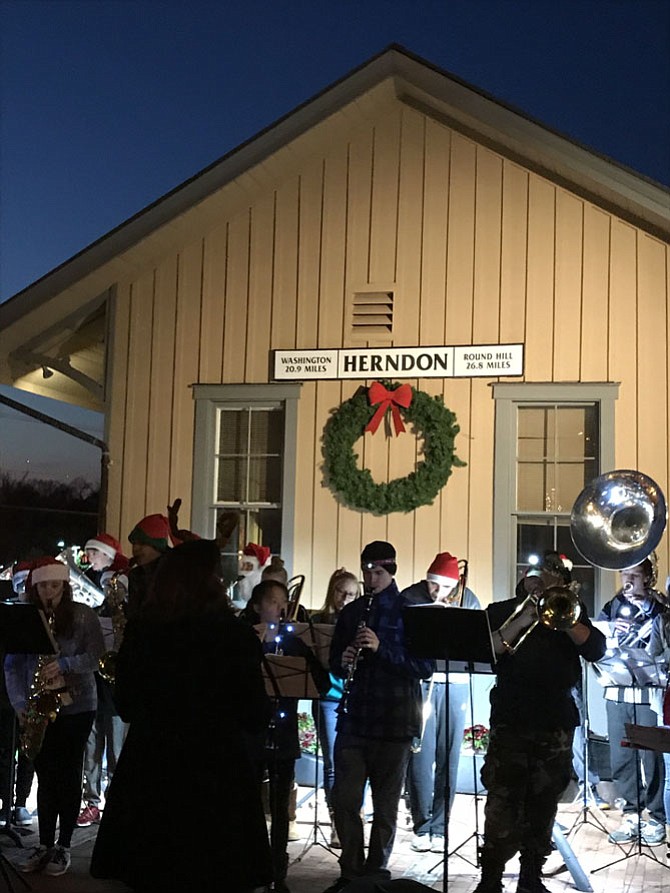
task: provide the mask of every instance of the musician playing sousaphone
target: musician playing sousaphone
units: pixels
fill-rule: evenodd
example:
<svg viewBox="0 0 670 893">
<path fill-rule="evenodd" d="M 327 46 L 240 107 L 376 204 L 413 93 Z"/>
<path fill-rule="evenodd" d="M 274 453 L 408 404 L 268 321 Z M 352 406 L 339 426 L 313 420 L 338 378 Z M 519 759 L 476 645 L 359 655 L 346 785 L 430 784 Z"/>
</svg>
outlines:
<svg viewBox="0 0 670 893">
<path fill-rule="evenodd" d="M 551 839 L 559 797 L 572 777 L 572 738 L 580 717 L 570 692 L 581 676 L 580 657 L 592 662 L 602 657 L 606 649 L 605 636 L 590 623 L 585 607 L 568 587 L 572 576 L 558 552 L 547 551 L 538 567 L 521 579 L 515 599 L 494 602 L 487 607 L 496 655 L 496 684 L 491 693 L 490 741 L 481 776 L 488 793 L 485 811 L 484 842 L 481 853 L 482 876 L 475 893 L 501 893 L 504 864 L 518 852 L 520 856 L 520 872 L 517 893 L 546 893 L 542 880 L 542 866 L 551 849 Z"/>
<path fill-rule="evenodd" d="M 638 788 L 637 751 L 621 744 L 626 737 L 625 724 L 656 725 L 657 716 L 652 707 L 654 689 L 633 685 L 631 679 L 631 685 L 607 686 L 605 692 L 611 767 L 616 796 L 624 800 L 622 825 L 608 836 L 610 841 L 620 843 L 637 839 L 640 812 L 646 807 L 649 814 L 648 821 L 643 822 L 639 831 L 643 843 L 651 846 L 664 841 L 666 817 L 663 802 L 664 770 L 662 754 L 649 750 L 639 751 L 644 771 Z M 649 556 L 637 565 L 620 571 L 621 587 L 613 599 L 604 606 L 597 619 L 612 623 L 612 639 L 620 649 L 636 648 L 644 649 L 650 641 L 654 620 L 665 612 L 665 607 L 654 591 L 655 578 L 653 557 Z"/>
<path fill-rule="evenodd" d="M 445 686 L 447 679 L 445 672 L 435 672 L 430 680 L 422 681 L 423 709 L 423 732 L 413 745 L 408 772 L 408 786 L 414 834 L 410 846 L 417 852 L 432 851 L 442 853 L 444 848 L 445 820 L 445 790 L 446 772 L 449 772 L 450 803 L 446 815 L 447 822 L 456 792 L 459 760 L 463 737 L 468 696 L 467 673 L 449 673 L 449 741 L 445 719 Z M 447 551 L 436 555 L 428 570 L 425 579 L 403 590 L 402 594 L 412 604 L 438 604 L 473 609 L 480 609 L 479 600 L 466 584 L 465 571 L 461 573 L 458 560 Z"/>
</svg>

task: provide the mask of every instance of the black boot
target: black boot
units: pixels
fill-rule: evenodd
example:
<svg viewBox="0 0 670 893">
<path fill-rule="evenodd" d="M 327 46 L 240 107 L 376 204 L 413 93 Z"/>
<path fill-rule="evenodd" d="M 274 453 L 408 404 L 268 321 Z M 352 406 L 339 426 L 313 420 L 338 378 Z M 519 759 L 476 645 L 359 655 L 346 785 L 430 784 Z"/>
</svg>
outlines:
<svg viewBox="0 0 670 893">
<path fill-rule="evenodd" d="M 536 853 L 522 852 L 520 856 L 520 871 L 517 889 L 517 893 L 551 893 L 548 889 L 542 882 L 542 870 L 546 857 Z"/>
<path fill-rule="evenodd" d="M 480 882 L 472 893 L 502 893 L 502 879 L 505 863 L 499 859 L 497 859 L 485 852 L 481 852 L 481 875 Z"/>
</svg>

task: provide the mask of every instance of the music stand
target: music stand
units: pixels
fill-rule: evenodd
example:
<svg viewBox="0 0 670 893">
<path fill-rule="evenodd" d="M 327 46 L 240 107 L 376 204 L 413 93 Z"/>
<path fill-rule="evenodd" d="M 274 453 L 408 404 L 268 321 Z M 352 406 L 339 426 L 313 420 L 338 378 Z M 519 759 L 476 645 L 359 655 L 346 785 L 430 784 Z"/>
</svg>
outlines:
<svg viewBox="0 0 670 893">
<path fill-rule="evenodd" d="M 26 653 L 31 654 L 56 654 L 58 647 L 43 612 L 35 604 L 4 601 L 0 603 L 0 652 L 4 654 Z M 22 842 L 10 824 L 11 807 L 14 793 L 15 774 L 16 722 L 12 729 L 8 782 L 2 801 L 7 804 L 7 822 L 0 829 L 0 833 L 11 838 L 17 846 L 22 847 Z M 0 853 L 0 872 L 7 891 L 14 891 L 13 879 L 17 879 L 30 891 L 31 886 L 4 854 Z"/>
<path fill-rule="evenodd" d="M 604 685 L 609 686 L 640 688 L 663 688 L 668 680 L 661 664 L 657 662 L 643 649 L 621 647 L 609 649 L 605 657 L 599 661 L 595 666 Z M 636 748 L 635 760 L 637 808 L 637 833 L 635 842 L 629 851 L 618 859 L 592 870 L 594 873 L 631 858 L 643 856 L 666 868 L 670 866 L 657 858 L 653 852 L 643 852 L 640 803 L 641 777 L 639 750 Z M 633 728 L 637 723 L 637 702 L 633 697 Z"/>
<path fill-rule="evenodd" d="M 582 806 L 579 813 L 566 833 L 566 837 L 578 832 L 584 825 L 588 824 L 606 834 L 608 833 L 607 828 L 593 812 L 592 803 L 594 802 L 589 778 L 590 764 L 590 755 L 589 751 L 590 739 L 590 708 L 588 700 L 589 696 L 589 685 L 588 680 L 589 666 L 581 657 L 582 680 L 580 720 L 580 724 L 582 731 L 582 752 L 583 778 Z"/>
<path fill-rule="evenodd" d="M 403 608 L 403 617 L 406 646 L 413 657 L 437 660 L 437 669 L 445 672 L 494 673 L 496 660 L 487 611 L 434 605 L 408 605 Z M 449 818 L 447 814 L 451 791 L 448 770 L 445 779 L 445 814 L 443 892 L 448 893 Z M 448 679 L 445 688 L 445 738 L 449 740 L 449 684 Z"/>
<path fill-rule="evenodd" d="M 333 855 L 336 855 L 329 844 L 319 822 L 319 799 L 318 795 L 319 781 L 319 760 L 321 745 L 321 713 L 320 704 L 322 699 L 320 695 L 312 703 L 313 708 L 312 713 L 315 724 L 316 742 L 314 781 L 314 818 L 312 824 L 312 837 L 305 844 L 299 855 L 293 860 L 298 863 L 313 846 L 318 846 L 323 848 Z M 302 640 L 306 646 L 310 648 L 319 662 L 325 669 L 329 671 L 329 662 L 330 648 L 336 624 L 316 623 L 309 622 L 291 622 L 290 627 L 294 635 Z M 305 803 L 312 794 L 308 793 L 300 801 L 299 806 Z M 317 839 L 320 832 L 323 841 Z"/>
</svg>

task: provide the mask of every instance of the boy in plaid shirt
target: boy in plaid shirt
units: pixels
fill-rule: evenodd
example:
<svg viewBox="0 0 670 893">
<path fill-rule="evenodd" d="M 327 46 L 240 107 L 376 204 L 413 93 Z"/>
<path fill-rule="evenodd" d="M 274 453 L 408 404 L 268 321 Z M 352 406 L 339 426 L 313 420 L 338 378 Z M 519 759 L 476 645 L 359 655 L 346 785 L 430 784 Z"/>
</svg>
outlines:
<svg viewBox="0 0 670 893">
<path fill-rule="evenodd" d="M 398 805 L 404 782 L 412 738 L 420 734 L 421 716 L 420 679 L 429 677 L 434 670 L 433 661 L 411 658 L 405 646 L 402 607 L 409 602 L 400 594 L 394 579 L 397 570 L 395 549 L 389 543 L 377 541 L 367 545 L 360 556 L 366 595 L 344 607 L 337 622 L 331 647 L 330 666 L 334 675 L 347 679 L 350 667 L 358 655 L 355 672 L 347 687 L 338 712 L 333 799 L 336 826 L 342 846 L 340 861 L 341 876 L 326 892 L 336 893 L 353 879 L 365 875 L 384 879 L 390 876 L 387 866 L 394 843 Z M 364 851 L 363 825 L 360 813 L 366 780 L 370 782 L 374 813 L 367 858 Z"/>
</svg>

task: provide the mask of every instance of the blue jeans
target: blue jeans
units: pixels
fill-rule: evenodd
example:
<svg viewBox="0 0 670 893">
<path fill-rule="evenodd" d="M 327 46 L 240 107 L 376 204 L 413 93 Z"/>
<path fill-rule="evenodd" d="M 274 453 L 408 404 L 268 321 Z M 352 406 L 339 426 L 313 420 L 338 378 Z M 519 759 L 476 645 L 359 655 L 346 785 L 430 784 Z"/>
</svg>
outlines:
<svg viewBox="0 0 670 893">
<path fill-rule="evenodd" d="M 405 778 L 410 749 L 410 741 L 388 741 L 338 733 L 335 746 L 335 782 L 333 793 L 336 827 L 342 847 L 342 853 L 339 860 L 342 878 L 351 879 L 365 875 L 389 877 L 388 864 L 395 838 L 398 806 Z M 360 814 L 366 780 L 369 779 L 373 803 L 373 821 L 371 827 L 367 859 L 365 855 L 363 822 Z"/>
<path fill-rule="evenodd" d="M 465 724 L 465 714 L 468 696 L 468 686 L 464 684 L 449 684 L 449 709 L 448 746 L 445 719 L 445 695 L 446 687 L 444 683 L 433 683 L 431 697 L 431 712 L 425 723 L 421 751 L 411 754 L 408 775 L 408 786 L 414 834 L 434 837 L 443 837 L 445 833 L 445 794 L 447 765 L 449 776 L 449 814 L 453 805 L 457 784 L 458 768 Z M 423 682 L 422 686 L 424 699 L 428 696 L 429 683 Z"/>
<path fill-rule="evenodd" d="M 323 761 L 323 786 L 326 802 L 329 809 L 333 809 L 332 794 L 335 774 L 334 761 L 334 754 L 337 716 L 336 712 L 340 701 L 328 700 L 314 700 L 312 704 L 312 713 L 316 728 Z"/>
</svg>

